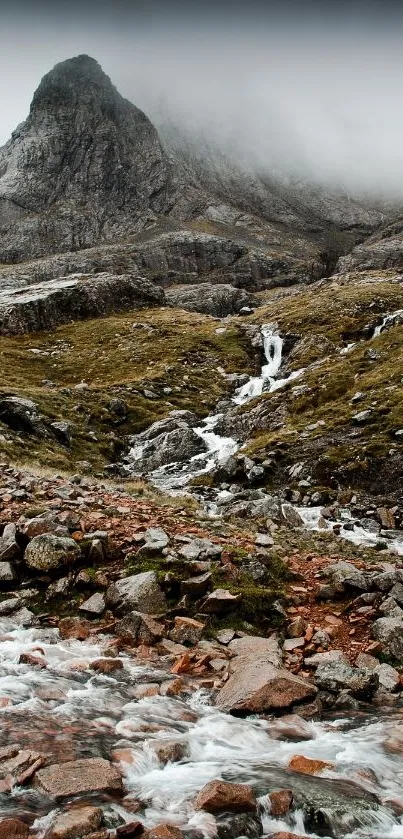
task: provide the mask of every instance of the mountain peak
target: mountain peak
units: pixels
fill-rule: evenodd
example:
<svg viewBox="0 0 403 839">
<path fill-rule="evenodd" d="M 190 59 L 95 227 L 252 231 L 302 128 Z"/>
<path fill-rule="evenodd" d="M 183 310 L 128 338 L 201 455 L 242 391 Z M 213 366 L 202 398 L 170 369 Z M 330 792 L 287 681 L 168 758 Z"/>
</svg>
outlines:
<svg viewBox="0 0 403 839">
<path fill-rule="evenodd" d="M 145 114 L 121 96 L 95 59 L 87 55 L 80 55 L 57 64 L 42 80 L 34 95 L 28 119 L 19 127 L 5 147 L 0 150 L 0 218 L 2 225 L 0 261 L 14 261 L 61 250 L 74 250 L 94 244 L 116 234 L 121 229 L 127 231 L 141 229 L 143 220 L 165 211 L 170 180 L 169 167 L 156 130 Z"/>
<path fill-rule="evenodd" d="M 93 93 L 104 98 L 121 98 L 118 92 L 98 62 L 93 58 L 85 54 L 65 60 L 55 65 L 42 79 L 34 95 L 31 107 L 31 113 L 41 106 L 49 107 L 56 104 L 65 105 L 85 94 Z"/>
</svg>

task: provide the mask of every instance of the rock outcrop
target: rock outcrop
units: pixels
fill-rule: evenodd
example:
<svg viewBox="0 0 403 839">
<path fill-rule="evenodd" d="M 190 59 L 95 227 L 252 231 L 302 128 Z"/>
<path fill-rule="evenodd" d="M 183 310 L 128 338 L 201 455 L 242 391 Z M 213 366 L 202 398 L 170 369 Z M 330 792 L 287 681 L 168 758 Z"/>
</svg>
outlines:
<svg viewBox="0 0 403 839">
<path fill-rule="evenodd" d="M 186 310 L 210 314 L 217 317 L 224 317 L 231 314 L 237 314 L 244 306 L 253 306 L 255 302 L 254 297 L 243 290 L 227 284 L 214 285 L 210 283 L 200 283 L 196 285 L 177 286 L 167 289 L 165 294 L 168 305 Z"/>
<path fill-rule="evenodd" d="M 23 288 L 10 289 L 0 292 L 0 334 L 11 335 L 54 329 L 57 325 L 77 320 L 102 316 L 115 312 L 162 305 L 165 303 L 164 292 L 146 279 L 124 275 L 119 276 L 107 273 L 101 273 L 93 277 L 82 275 L 73 275 Z"/>
</svg>

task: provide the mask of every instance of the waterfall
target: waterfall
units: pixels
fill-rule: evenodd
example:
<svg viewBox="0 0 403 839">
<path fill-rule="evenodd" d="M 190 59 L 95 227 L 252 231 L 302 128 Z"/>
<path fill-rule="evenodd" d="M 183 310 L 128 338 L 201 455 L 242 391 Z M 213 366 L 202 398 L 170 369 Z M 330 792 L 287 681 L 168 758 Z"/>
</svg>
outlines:
<svg viewBox="0 0 403 839">
<path fill-rule="evenodd" d="M 283 340 L 278 333 L 278 327 L 274 324 L 264 324 L 261 329 L 264 355 L 266 363 L 262 366 L 260 376 L 250 378 L 248 382 L 238 389 L 233 399 L 234 404 L 241 405 L 262 394 L 264 390 L 269 392 L 276 389 L 289 379 L 276 380 L 277 375 L 281 367 L 282 359 Z M 297 371 L 292 374 L 293 379 L 303 371 Z"/>
</svg>

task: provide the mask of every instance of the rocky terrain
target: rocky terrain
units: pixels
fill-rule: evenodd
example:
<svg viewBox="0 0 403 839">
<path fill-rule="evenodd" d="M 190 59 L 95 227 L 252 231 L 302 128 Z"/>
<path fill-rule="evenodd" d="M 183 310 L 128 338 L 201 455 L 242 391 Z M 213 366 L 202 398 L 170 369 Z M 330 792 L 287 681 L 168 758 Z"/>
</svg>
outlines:
<svg viewBox="0 0 403 839">
<path fill-rule="evenodd" d="M 59 64 L 44 78 L 34 96 L 29 116 L 0 152 L 0 680 L 0 839 L 93 839 L 202 839 L 342 837 L 403 837 L 401 782 L 403 659 L 403 433 L 401 413 L 403 324 L 400 214 L 311 185 L 283 181 L 208 157 L 180 136 L 157 131 L 144 114 L 120 96 L 95 60 L 83 55 Z"/>
</svg>

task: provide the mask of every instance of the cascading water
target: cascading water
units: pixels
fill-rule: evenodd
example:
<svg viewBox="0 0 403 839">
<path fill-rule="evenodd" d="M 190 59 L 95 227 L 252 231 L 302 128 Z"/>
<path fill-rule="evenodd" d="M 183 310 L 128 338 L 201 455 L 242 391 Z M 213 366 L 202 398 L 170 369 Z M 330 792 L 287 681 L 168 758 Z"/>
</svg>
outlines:
<svg viewBox="0 0 403 839">
<path fill-rule="evenodd" d="M 214 430 L 222 418 L 222 414 L 210 414 L 204 421 L 202 425 L 193 429 L 196 434 L 204 441 L 207 447 L 207 451 L 191 457 L 187 463 L 172 462 L 153 471 L 148 475 L 149 480 L 157 487 L 166 491 L 175 491 L 185 486 L 191 478 L 207 473 L 222 463 L 239 449 L 239 443 L 233 437 L 223 437 Z M 277 378 L 282 362 L 283 340 L 278 331 L 276 324 L 266 324 L 261 327 L 264 357 L 265 361 L 262 367 L 260 375 L 251 378 L 237 390 L 231 401 L 236 405 L 243 405 L 261 395 L 263 391 L 272 392 L 279 389 L 303 373 L 302 369 L 293 372 L 286 377 L 281 379 Z M 129 454 L 129 462 L 135 465 L 141 458 L 146 445 L 134 446 Z"/>
<path fill-rule="evenodd" d="M 395 324 L 403 321 L 403 309 L 399 309 L 392 313 L 388 314 L 383 317 L 382 322 L 374 329 L 373 338 L 377 337 L 386 329 Z"/>
<path fill-rule="evenodd" d="M 251 784 L 259 797 L 274 789 L 293 788 L 296 809 L 282 818 L 271 817 L 266 798 L 261 799 L 264 836 L 280 831 L 292 831 L 317 839 L 312 814 L 317 811 L 324 820 L 320 835 L 340 839 L 403 839 L 403 817 L 396 815 L 403 781 L 403 765 L 399 753 L 384 748 L 401 716 L 401 711 L 380 712 L 377 717 L 350 714 L 344 719 L 305 723 L 301 738 L 287 737 L 287 722 L 276 719 L 236 718 L 214 709 L 207 691 L 194 693 L 185 699 L 156 695 L 135 696 L 140 685 L 161 684 L 172 678 L 161 663 L 146 663 L 121 653 L 122 669 L 107 676 L 93 671 L 90 663 L 107 653 L 109 640 L 106 635 L 84 641 L 61 640 L 56 629 L 17 628 L 12 618 L 0 618 L 0 633 L 3 639 L 0 650 L 1 746 L 23 741 L 24 748 L 45 752 L 51 762 L 98 756 L 115 759 L 123 772 L 126 798 L 92 796 L 92 802 L 103 809 L 107 825 L 134 821 L 130 800 L 140 801 L 141 808 L 135 817 L 148 827 L 169 821 L 186 831 L 197 830 L 207 839 L 215 836 L 215 821 L 208 813 L 195 811 L 191 802 L 204 784 L 215 778 Z M 10 797 L 0 793 L 0 815 L 21 816 L 34 823 L 37 838 L 42 839 L 57 813 L 54 805 L 34 790 L 16 787 Z M 320 778 L 289 772 L 287 765 L 295 753 L 329 762 L 329 768 Z M 159 761 L 150 744 L 175 740 L 183 749 L 183 759 L 165 764 Z M 42 655 L 47 667 L 39 668 L 20 663 L 22 652 Z"/>
</svg>

